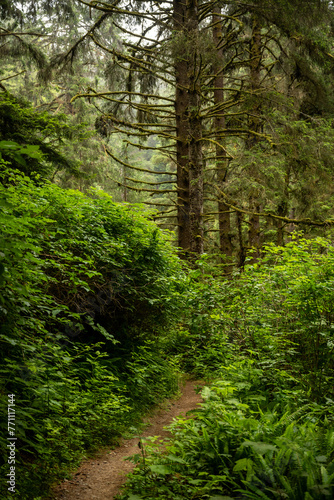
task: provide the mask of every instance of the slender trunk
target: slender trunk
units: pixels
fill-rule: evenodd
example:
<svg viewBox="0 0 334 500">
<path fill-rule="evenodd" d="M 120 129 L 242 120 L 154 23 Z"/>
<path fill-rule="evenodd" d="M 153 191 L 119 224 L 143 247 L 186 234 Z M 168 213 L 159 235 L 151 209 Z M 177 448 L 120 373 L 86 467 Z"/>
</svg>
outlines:
<svg viewBox="0 0 334 500">
<path fill-rule="evenodd" d="M 181 256 L 186 257 L 190 249 L 190 212 L 189 189 L 189 181 L 188 160 L 189 156 L 188 135 L 188 119 L 189 97 L 188 92 L 189 82 L 187 58 L 178 53 L 175 56 L 175 61 L 174 65 L 176 86 L 175 101 L 176 129 L 176 151 L 177 173 L 177 210 L 178 232 L 178 245 L 183 251 Z M 185 35 L 186 15 L 186 9 L 185 0 L 173 0 L 173 13 L 174 31 L 181 37 Z"/>
<path fill-rule="evenodd" d="M 124 164 L 123 169 L 123 201 L 126 202 L 127 202 L 127 189 L 126 185 L 127 181 L 126 178 L 127 174 L 126 170 L 126 166 Z"/>
<path fill-rule="evenodd" d="M 249 116 L 248 127 L 251 132 L 247 140 L 247 146 L 250 150 L 258 144 L 258 138 L 257 134 L 261 132 L 261 104 L 257 95 L 261 85 L 261 69 L 262 49 L 261 28 L 256 16 L 254 14 L 252 22 L 252 32 L 250 46 L 250 84 L 252 95 L 252 103 Z M 249 247 L 253 248 L 253 253 L 250 261 L 255 263 L 258 258 L 261 244 L 260 237 L 260 217 L 257 215 L 251 215 L 249 219 L 249 224 L 248 243 Z M 258 194 L 254 191 L 250 193 L 249 206 L 250 211 L 259 212 L 260 208 L 258 200 Z"/>
<path fill-rule="evenodd" d="M 291 169 L 290 165 L 289 165 L 285 175 L 285 180 L 284 187 L 283 198 L 279 204 L 277 210 L 277 214 L 282 217 L 286 217 L 288 212 L 289 198 L 289 189 L 290 181 Z M 284 225 L 285 227 L 284 221 L 278 220 L 277 227 L 277 246 L 284 246 Z"/>
<path fill-rule="evenodd" d="M 187 12 L 187 22 L 186 24 L 189 47 L 188 69 L 189 79 L 189 115 L 188 122 L 189 128 L 188 132 L 189 150 L 189 187 L 190 209 L 190 250 L 192 254 L 199 255 L 203 253 L 203 182 L 203 165 L 202 142 L 202 121 L 200 112 L 201 102 L 200 74 L 201 68 L 201 56 L 199 46 L 198 0 L 186 0 Z"/>
<path fill-rule="evenodd" d="M 283 221 L 279 220 L 278 219 L 277 226 L 277 245 L 280 246 L 284 246 L 284 225 Z M 286 210 L 283 204 L 283 203 L 279 205 L 277 210 L 277 214 L 282 217 L 286 215 Z"/>
<path fill-rule="evenodd" d="M 244 267 L 246 256 L 245 248 L 243 239 L 242 224 L 242 216 L 240 212 L 236 212 L 237 225 L 238 233 L 239 245 L 238 266 L 241 269 L 245 268 Z"/>
<path fill-rule="evenodd" d="M 250 46 L 250 85 L 252 96 L 252 100 L 249 118 L 248 127 L 250 131 L 255 132 L 249 134 L 247 141 L 247 145 L 249 149 L 255 146 L 258 142 L 258 138 L 257 133 L 261 132 L 261 103 L 258 98 L 258 92 L 261 86 L 261 73 L 262 51 L 262 47 L 261 28 L 255 15 L 254 14 L 252 22 L 252 32 Z"/>
<path fill-rule="evenodd" d="M 259 257 L 259 252 L 261 244 L 260 231 L 260 217 L 255 214 L 250 216 L 249 220 L 248 243 L 249 247 L 253 249 L 250 262 L 256 262 Z M 250 205 L 255 212 L 260 212 L 260 205 L 258 205 L 257 200 L 250 199 Z"/>
<path fill-rule="evenodd" d="M 288 236 L 288 241 L 292 241 L 293 235 L 296 229 L 296 225 L 292 222 L 290 222 L 288 228 L 289 238 Z M 289 217 L 290 219 L 294 219 L 296 215 L 295 214 L 295 208 L 291 208 L 289 213 Z"/>
<path fill-rule="evenodd" d="M 229 208 L 226 204 L 223 197 L 220 193 L 225 191 L 228 164 L 227 162 L 224 141 L 220 132 L 225 129 L 225 117 L 222 111 L 214 120 L 214 125 L 216 136 L 216 152 L 217 181 L 219 190 L 218 209 L 219 237 L 219 247 L 223 262 L 231 260 L 233 251 L 231 239 L 231 229 L 230 212 Z M 213 23 L 213 41 L 216 48 L 215 59 L 213 66 L 214 76 L 214 104 L 217 105 L 224 103 L 224 75 L 221 70 L 223 63 L 223 49 L 221 48 L 222 38 L 221 8 L 218 6 L 214 6 L 212 19 Z M 232 271 L 232 266 L 225 266 L 225 273 L 228 274 Z"/>
</svg>

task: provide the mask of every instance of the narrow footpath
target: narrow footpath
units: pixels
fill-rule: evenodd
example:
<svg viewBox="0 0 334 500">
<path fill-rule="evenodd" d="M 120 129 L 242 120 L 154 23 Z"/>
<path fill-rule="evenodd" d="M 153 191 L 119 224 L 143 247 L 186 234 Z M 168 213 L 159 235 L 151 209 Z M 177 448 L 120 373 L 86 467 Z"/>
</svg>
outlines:
<svg viewBox="0 0 334 500">
<path fill-rule="evenodd" d="M 105 451 L 100 455 L 83 463 L 74 475 L 73 479 L 65 481 L 54 489 L 52 498 L 56 500 L 112 500 L 116 494 L 120 492 L 121 485 L 125 483 L 127 474 L 133 470 L 135 464 L 124 460 L 124 458 L 139 453 L 138 443 L 140 438 L 136 437 L 128 440 L 124 440 L 120 446 L 112 450 Z M 177 416 L 184 415 L 188 412 L 195 409 L 201 401 L 201 396 L 195 392 L 196 387 L 202 387 L 205 383 L 197 381 L 187 381 L 181 389 L 182 393 L 181 397 L 177 400 L 170 400 L 165 404 L 163 408 L 156 411 L 150 417 L 144 420 L 150 425 L 142 432 L 141 437 L 158 436 L 164 438 L 171 435 L 164 427 L 171 423 Z"/>
</svg>

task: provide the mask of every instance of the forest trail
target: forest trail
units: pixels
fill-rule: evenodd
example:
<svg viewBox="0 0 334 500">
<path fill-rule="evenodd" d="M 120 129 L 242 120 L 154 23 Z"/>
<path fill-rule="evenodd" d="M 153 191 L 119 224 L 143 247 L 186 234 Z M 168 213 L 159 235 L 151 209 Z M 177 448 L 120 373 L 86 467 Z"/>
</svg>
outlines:
<svg viewBox="0 0 334 500">
<path fill-rule="evenodd" d="M 112 500 L 117 493 L 119 493 L 121 485 L 125 483 L 126 475 L 134 469 L 134 463 L 123 460 L 127 457 L 139 453 L 138 443 L 140 438 L 136 437 L 135 438 L 124 440 L 120 446 L 112 450 L 108 450 L 94 458 L 88 460 L 83 463 L 74 475 L 72 480 L 67 480 L 54 489 L 52 498 L 55 500 Z M 186 381 L 185 385 L 181 388 L 182 394 L 179 399 L 171 399 L 164 403 L 162 408 L 158 409 L 149 417 L 144 420 L 150 425 L 142 432 L 141 437 L 156 436 L 169 437 L 170 433 L 163 428 L 171 423 L 175 417 L 186 414 L 188 412 L 195 409 L 202 400 L 200 394 L 196 394 L 195 390 L 197 386 L 203 387 L 205 382 L 199 381 Z"/>
</svg>

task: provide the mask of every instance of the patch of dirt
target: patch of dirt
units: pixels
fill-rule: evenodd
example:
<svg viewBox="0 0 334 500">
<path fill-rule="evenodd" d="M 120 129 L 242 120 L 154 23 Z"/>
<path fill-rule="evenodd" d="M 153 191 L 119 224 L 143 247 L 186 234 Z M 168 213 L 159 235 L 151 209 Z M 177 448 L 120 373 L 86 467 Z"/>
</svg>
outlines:
<svg viewBox="0 0 334 500">
<path fill-rule="evenodd" d="M 134 464 L 128 461 L 124 461 L 125 457 L 140 453 L 138 445 L 139 441 L 138 437 L 126 440 L 124 440 L 120 446 L 112 450 L 105 451 L 97 457 L 84 462 L 73 476 L 73 479 L 64 481 L 53 490 L 52 498 L 55 500 L 112 500 L 117 493 L 119 493 L 121 485 L 125 483 L 127 474 L 133 470 Z M 150 425 L 142 432 L 141 437 L 158 436 L 164 438 L 171 435 L 164 427 L 171 423 L 175 417 L 186 414 L 188 412 L 195 409 L 202 400 L 200 394 L 196 394 L 195 390 L 198 386 L 202 387 L 205 383 L 197 381 L 187 381 L 182 389 L 182 396 L 177 400 L 170 400 L 157 410 L 149 417 L 144 420 Z"/>
</svg>

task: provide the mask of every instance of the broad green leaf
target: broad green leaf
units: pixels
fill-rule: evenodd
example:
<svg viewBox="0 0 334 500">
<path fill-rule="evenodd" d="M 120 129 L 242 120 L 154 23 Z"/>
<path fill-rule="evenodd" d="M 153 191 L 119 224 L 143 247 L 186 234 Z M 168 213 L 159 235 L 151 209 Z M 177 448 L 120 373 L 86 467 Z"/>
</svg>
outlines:
<svg viewBox="0 0 334 500">
<path fill-rule="evenodd" d="M 20 148 L 21 146 L 17 143 L 13 141 L 0 141 L 0 149 L 4 149 L 2 150 L 9 149 L 14 150 Z"/>
<path fill-rule="evenodd" d="M 251 459 L 247 458 L 243 458 L 236 461 L 234 468 L 233 466 L 233 471 L 241 471 L 245 470 L 246 471 L 253 470 L 254 463 Z"/>
<path fill-rule="evenodd" d="M 150 470 L 155 473 L 165 475 L 170 474 L 172 473 L 171 469 L 167 466 L 163 465 L 149 465 Z"/>
<path fill-rule="evenodd" d="M 240 446 L 247 447 L 251 447 L 256 452 L 262 455 L 269 451 L 274 451 L 278 448 L 274 445 L 272 445 L 267 443 L 261 442 L 246 441 Z"/>
<path fill-rule="evenodd" d="M 218 495 L 213 496 L 209 497 L 209 500 L 233 500 L 233 498 L 228 496 Z"/>
</svg>

